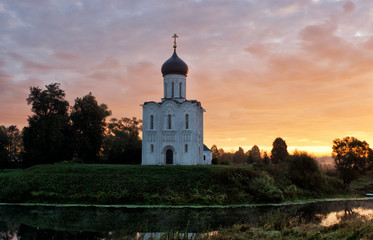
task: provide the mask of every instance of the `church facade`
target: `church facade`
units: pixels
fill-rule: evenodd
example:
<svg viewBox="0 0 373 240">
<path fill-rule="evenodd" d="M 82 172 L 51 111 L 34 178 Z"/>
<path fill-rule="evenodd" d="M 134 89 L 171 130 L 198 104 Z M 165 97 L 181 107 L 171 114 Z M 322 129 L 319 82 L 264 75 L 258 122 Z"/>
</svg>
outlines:
<svg viewBox="0 0 373 240">
<path fill-rule="evenodd" d="M 163 75 L 163 80 L 164 94 L 161 102 L 149 101 L 141 105 L 143 109 L 142 151 L 142 165 L 200 165 L 211 164 L 212 153 L 203 143 L 203 114 L 205 111 L 200 102 L 196 100 L 186 100 L 186 79 L 188 72 L 188 66 L 176 53 L 176 42 L 177 34 L 174 35 L 174 50 L 173 54 L 162 66 L 161 71 Z"/>
</svg>

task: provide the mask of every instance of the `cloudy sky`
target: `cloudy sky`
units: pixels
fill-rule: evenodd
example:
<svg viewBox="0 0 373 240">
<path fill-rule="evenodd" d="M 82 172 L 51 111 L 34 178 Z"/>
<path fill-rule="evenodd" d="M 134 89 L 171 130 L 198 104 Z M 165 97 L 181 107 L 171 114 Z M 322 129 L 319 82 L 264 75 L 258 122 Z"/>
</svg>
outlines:
<svg viewBox="0 0 373 240">
<path fill-rule="evenodd" d="M 333 139 L 354 136 L 373 145 L 373 1 L 361 0 L 245 0 L 222 1 L 210 0 L 180 1 L 170 0 L 150 1 L 95 0 L 79 1 L 57 0 L 0 0 L 0 125 L 16 124 L 21 128 L 27 124 L 27 116 L 31 114 L 30 107 L 26 102 L 30 86 L 43 87 L 50 83 L 58 82 L 65 91 L 67 100 L 73 105 L 75 98 L 84 96 L 90 92 L 102 103 L 107 104 L 113 113 L 113 117 L 142 117 L 141 103 L 152 100 L 159 101 L 163 95 L 163 80 L 160 72 L 161 66 L 172 54 L 172 34 L 178 33 L 178 55 L 190 66 L 187 81 L 187 98 L 199 100 L 206 110 L 204 122 L 205 130 L 205 143 L 209 146 L 215 144 L 228 150 L 243 146 L 245 151 L 255 144 L 269 150 L 275 137 L 283 137 L 289 147 L 307 150 L 318 155 L 330 154 Z"/>
</svg>

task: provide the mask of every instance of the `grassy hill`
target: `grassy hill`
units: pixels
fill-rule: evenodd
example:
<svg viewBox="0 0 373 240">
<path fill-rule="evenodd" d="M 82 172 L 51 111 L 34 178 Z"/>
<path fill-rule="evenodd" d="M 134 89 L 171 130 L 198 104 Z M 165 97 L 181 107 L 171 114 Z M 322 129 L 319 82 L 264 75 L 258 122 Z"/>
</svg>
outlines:
<svg viewBox="0 0 373 240">
<path fill-rule="evenodd" d="M 236 166 L 151 166 L 129 165 L 108 165 L 61 163 L 52 165 L 40 165 L 25 169 L 5 170 L 0 173 L 0 202 L 49 203 L 105 204 L 164 205 L 209 205 L 240 204 L 270 202 L 278 202 L 297 199 L 330 197 L 339 194 L 344 194 L 343 185 L 339 180 L 325 176 L 323 184 L 318 191 L 310 191 L 295 186 L 286 175 L 286 170 L 282 169 L 280 165 L 270 167 Z"/>
</svg>

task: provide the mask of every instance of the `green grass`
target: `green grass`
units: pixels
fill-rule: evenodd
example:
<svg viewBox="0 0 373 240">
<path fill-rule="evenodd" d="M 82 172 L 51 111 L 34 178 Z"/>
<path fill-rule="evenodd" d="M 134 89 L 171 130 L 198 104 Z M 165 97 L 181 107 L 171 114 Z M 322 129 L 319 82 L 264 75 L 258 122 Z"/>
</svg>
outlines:
<svg viewBox="0 0 373 240">
<path fill-rule="evenodd" d="M 176 204 L 207 204 L 229 202 L 228 197 L 224 198 L 219 191 L 215 192 L 216 185 L 212 184 L 212 176 L 226 167 L 207 166 L 174 166 L 170 167 L 160 166 L 117 165 L 56 164 L 52 165 L 41 165 L 22 170 L 6 170 L 0 173 L 0 202 L 30 202 L 53 203 L 80 203 L 103 204 Z"/>
<path fill-rule="evenodd" d="M 289 200 L 313 198 L 330 197 L 343 193 L 339 188 L 337 179 L 326 180 L 325 187 L 320 186 L 320 192 L 311 192 L 295 187 L 287 177 L 285 172 L 273 169 L 256 169 L 250 166 L 155 166 L 121 165 L 80 164 L 66 163 L 61 163 L 52 165 L 39 165 L 27 169 L 5 170 L 0 172 L 0 202 L 17 203 L 83 204 L 154 205 L 218 205 L 278 202 Z"/>
<path fill-rule="evenodd" d="M 366 193 L 373 193 L 373 171 L 369 171 L 371 172 L 368 172 L 364 175 L 361 176 L 357 179 L 351 182 L 351 187 L 359 191 Z"/>
</svg>

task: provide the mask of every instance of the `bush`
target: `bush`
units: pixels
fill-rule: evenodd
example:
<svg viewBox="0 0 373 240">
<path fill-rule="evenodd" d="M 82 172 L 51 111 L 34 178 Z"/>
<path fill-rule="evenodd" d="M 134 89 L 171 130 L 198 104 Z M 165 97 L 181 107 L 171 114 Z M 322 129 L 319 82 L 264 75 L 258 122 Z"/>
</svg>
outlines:
<svg viewBox="0 0 373 240">
<path fill-rule="evenodd" d="M 294 199 L 296 197 L 297 193 L 298 190 L 296 186 L 292 184 L 292 185 L 287 186 L 283 191 L 284 197 L 287 199 Z"/>
<path fill-rule="evenodd" d="M 334 168 L 329 167 L 325 167 L 323 170 L 326 175 L 330 177 L 337 177 L 338 175 L 337 170 Z"/>
<path fill-rule="evenodd" d="M 219 164 L 222 165 L 229 165 L 230 164 L 228 160 L 224 160 Z"/>
<path fill-rule="evenodd" d="M 253 195 L 255 200 L 261 202 L 279 202 L 283 201 L 284 198 L 282 193 L 274 184 L 274 180 L 268 176 L 266 175 L 262 175 L 264 176 L 257 177 L 252 180 L 249 188 L 252 195 Z"/>
<path fill-rule="evenodd" d="M 343 181 L 342 180 L 335 177 L 332 177 L 325 175 L 322 178 L 323 182 L 322 186 L 319 187 L 325 192 L 330 194 L 333 193 L 343 193 L 344 187 Z"/>
<path fill-rule="evenodd" d="M 215 176 L 220 183 L 222 184 L 226 184 L 237 187 L 242 188 L 246 188 L 250 185 L 251 180 L 258 176 L 258 173 L 248 169 L 242 168 L 227 168 L 222 171 L 218 172 Z"/>
<path fill-rule="evenodd" d="M 321 174 L 316 160 L 311 157 L 307 153 L 303 152 L 299 153 L 297 151 L 294 155 L 289 158 L 288 174 L 293 183 L 302 188 L 310 190 L 318 190 L 322 182 Z"/>
<path fill-rule="evenodd" d="M 213 158 L 211 162 L 213 165 L 217 165 L 218 163 L 218 159 L 217 158 Z"/>
</svg>

